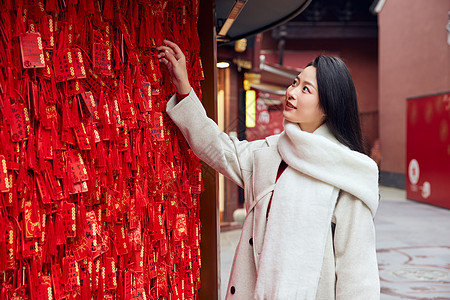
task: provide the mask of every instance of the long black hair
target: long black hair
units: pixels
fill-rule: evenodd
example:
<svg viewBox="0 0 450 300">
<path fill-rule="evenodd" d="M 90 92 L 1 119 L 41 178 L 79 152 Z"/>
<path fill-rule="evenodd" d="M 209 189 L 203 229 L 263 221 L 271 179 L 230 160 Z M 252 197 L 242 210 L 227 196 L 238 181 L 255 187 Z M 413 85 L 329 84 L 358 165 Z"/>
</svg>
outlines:
<svg viewBox="0 0 450 300">
<path fill-rule="evenodd" d="M 316 68 L 316 73 L 320 106 L 326 115 L 325 120 L 330 131 L 335 136 L 337 140 L 351 149 L 362 153 L 366 153 L 363 143 L 359 118 L 356 91 L 352 78 L 348 69 L 343 61 L 337 57 L 323 56 L 318 56 L 315 60 L 308 65 Z"/>
</svg>

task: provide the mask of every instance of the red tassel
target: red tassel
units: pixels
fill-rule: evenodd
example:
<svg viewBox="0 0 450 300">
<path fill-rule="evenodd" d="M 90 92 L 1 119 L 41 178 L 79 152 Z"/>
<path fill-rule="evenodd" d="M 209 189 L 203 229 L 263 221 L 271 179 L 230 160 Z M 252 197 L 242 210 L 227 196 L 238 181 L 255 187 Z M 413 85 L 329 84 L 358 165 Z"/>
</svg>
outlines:
<svg viewBox="0 0 450 300">
<path fill-rule="evenodd" d="M 167 162 L 174 162 L 174 157 L 172 149 L 172 144 L 169 140 L 167 151 L 167 155 L 166 156 Z"/>
<path fill-rule="evenodd" d="M 132 23 L 130 27 L 130 36 L 132 41 L 137 41 L 136 27 L 137 27 L 139 23 L 139 19 L 137 14 L 138 12 L 138 5 L 137 1 L 133 1 L 129 7 L 128 8 L 127 14 L 126 18 L 130 20 L 134 20 L 135 24 Z M 123 1 L 124 3 L 129 1 Z M 134 6 L 132 6 L 133 4 L 134 2 Z"/>
<path fill-rule="evenodd" d="M 89 178 L 88 183 L 88 190 L 90 191 L 94 191 L 95 189 L 97 178 L 95 172 L 94 164 L 93 163 L 89 163 L 85 165 L 88 173 Z M 94 146 L 93 148 L 95 148 Z"/>
<path fill-rule="evenodd" d="M 57 8 L 57 5 L 56 0 L 47 0 L 46 5 L 46 11 L 49 12 L 56 12 Z"/>
<path fill-rule="evenodd" d="M 81 300 L 90 300 L 91 298 L 90 280 L 89 275 L 88 277 L 88 272 L 85 272 L 85 275 L 83 279 L 83 284 L 82 291 Z"/>
<path fill-rule="evenodd" d="M 173 154 L 176 159 L 180 159 L 181 158 L 180 149 L 180 148 L 177 136 L 175 136 L 174 141 Z"/>
<path fill-rule="evenodd" d="M 135 80 L 134 85 L 135 83 L 135 88 L 137 88 L 141 87 L 142 81 L 142 71 L 139 63 L 137 66 L 136 64 Z"/>
<path fill-rule="evenodd" d="M 110 120 L 109 116 L 110 116 L 109 108 L 106 101 L 103 89 L 103 87 L 100 92 L 99 100 L 98 105 L 98 111 L 100 116 L 100 120 L 102 127 L 102 138 L 105 140 L 109 140 L 111 135 L 110 130 Z"/>
<path fill-rule="evenodd" d="M 118 284 L 117 293 L 118 299 L 124 299 L 124 293 L 123 280 L 122 271 L 120 270 L 117 272 L 119 273 L 118 280 Z"/>
<path fill-rule="evenodd" d="M 156 164 L 155 169 L 156 175 L 158 178 L 159 180 L 161 173 L 160 153 L 157 153 L 156 156 Z"/>
<path fill-rule="evenodd" d="M 16 26 L 15 31 L 15 35 L 18 36 L 24 35 L 26 31 L 25 29 L 25 25 L 23 21 L 23 10 L 22 3 L 19 3 L 17 10 L 16 21 L 15 20 Z"/>
<path fill-rule="evenodd" d="M 66 172 L 63 172 L 63 190 L 64 198 L 68 198 L 69 194 L 69 187 L 73 187 L 73 183 L 72 178 L 68 171 L 64 171 Z M 65 170 L 69 170 L 69 165 L 68 167 L 66 162 Z"/>
<path fill-rule="evenodd" d="M 29 137 L 27 146 L 27 156 L 28 168 L 31 169 L 35 170 L 37 167 L 37 159 L 36 155 L 37 151 L 36 152 L 35 138 L 33 134 L 32 133 Z"/>
<path fill-rule="evenodd" d="M 14 82 L 14 78 L 12 70 L 8 65 L 8 77 L 7 75 L 8 81 L 8 85 L 6 86 L 7 90 L 12 97 L 12 91 L 13 91 L 15 87 Z M 9 102 L 7 99 L 5 102 L 5 104 L 8 106 L 4 108 L 8 108 L 10 103 Z M 10 110 L 5 110 L 8 111 Z"/>
<path fill-rule="evenodd" d="M 114 15 L 114 12 L 112 0 L 105 0 L 104 5 L 103 12 L 103 16 L 106 20 L 110 20 L 113 19 Z"/>
<path fill-rule="evenodd" d="M 142 191 L 139 185 L 137 183 L 136 186 L 136 210 L 138 214 L 141 214 L 141 211 L 144 206 L 145 206 L 143 196 Z"/>
<path fill-rule="evenodd" d="M 93 14 L 95 13 L 94 2 L 95 1 L 88 0 L 84 0 L 83 3 L 83 7 L 85 7 L 85 12 L 88 14 Z"/>
<path fill-rule="evenodd" d="M 32 222 L 39 222 L 39 206 L 37 198 L 37 191 L 35 190 L 33 191 L 32 200 L 32 212 L 31 216 Z"/>
<path fill-rule="evenodd" d="M 56 256 L 57 254 L 57 249 L 55 233 L 52 216 L 50 215 L 48 223 L 47 240 L 47 248 L 48 254 L 52 256 Z"/>
<path fill-rule="evenodd" d="M 146 47 L 147 31 L 147 24 L 148 26 L 147 19 L 148 9 L 146 6 L 143 10 L 142 26 L 140 28 L 138 44 L 139 47 Z"/>
<path fill-rule="evenodd" d="M 37 295 L 36 288 L 39 284 L 38 269 L 37 265 L 37 261 L 36 259 L 32 259 L 30 262 L 30 273 L 32 280 L 32 282 L 30 282 L 30 287 L 33 287 L 33 293 L 35 296 Z M 31 299 L 36 299 L 33 297 L 31 297 Z"/>
<path fill-rule="evenodd" d="M 95 140 L 95 135 L 94 126 L 96 125 L 94 125 L 90 127 L 92 128 L 87 129 L 90 131 L 89 141 L 91 146 L 91 159 L 97 159 L 97 148 L 94 146 L 96 145 Z"/>
<path fill-rule="evenodd" d="M 96 164 L 98 168 L 102 168 L 106 166 L 106 154 L 103 142 L 100 142 L 96 144 L 96 152 L 98 153 L 97 157 Z"/>
<path fill-rule="evenodd" d="M 144 142 L 140 144 L 142 145 L 140 156 L 139 154 L 139 162 L 141 166 L 147 166 L 147 144 L 148 143 Z"/>
<path fill-rule="evenodd" d="M 86 211 L 85 206 L 82 200 L 80 200 L 78 204 L 77 221 L 76 227 L 77 225 L 76 231 L 77 237 L 80 237 L 84 235 L 88 227 L 86 219 Z"/>
<path fill-rule="evenodd" d="M 110 162 L 106 165 L 107 171 L 107 186 L 112 186 L 114 183 L 113 172 L 113 168 Z M 110 161 L 112 160 L 112 156 L 111 151 L 108 157 L 108 161 Z"/>
<path fill-rule="evenodd" d="M 104 297 L 104 267 L 101 267 L 99 277 L 100 275 L 99 281 L 99 285 L 97 295 L 97 299 L 103 299 Z"/>
<path fill-rule="evenodd" d="M 7 259 L 5 248 L 6 250 L 6 235 L 5 237 L 6 229 L 5 231 L 6 225 L 6 217 L 1 216 L 0 219 L 0 228 L 2 228 L 2 230 L 0 231 L 0 235 L 1 233 L 2 237 L 0 237 L 0 249 L 2 249 L 2 251 L 0 251 L 0 270 L 6 270 L 6 257 Z M 1 293 L 0 295 L 1 297 Z"/>
<path fill-rule="evenodd" d="M 55 74 L 53 72 L 51 79 L 51 85 L 52 99 L 56 101 L 59 99 L 58 94 L 59 96 L 56 84 Z"/>
<path fill-rule="evenodd" d="M 37 116 L 36 114 L 36 119 L 42 121 L 45 128 L 48 128 L 49 126 L 49 122 L 47 117 L 46 106 L 44 98 L 42 91 L 41 93 L 39 93 L 38 105 L 39 107 Z"/>
<path fill-rule="evenodd" d="M 63 131 L 69 131 L 71 126 L 70 109 L 67 97 L 63 102 L 64 102 L 62 106 L 63 106 L 62 111 L 62 127 Z"/>
<path fill-rule="evenodd" d="M 12 8 L 12 0 L 6 0 L 4 4 L 4 7 L 6 11 L 10 11 Z M 0 297 L 2 300 L 3 298 Z"/>
<path fill-rule="evenodd" d="M 42 145 L 42 143 L 40 143 L 41 137 L 41 127 L 39 124 L 38 131 L 38 138 L 37 142 L 38 148 L 38 156 L 39 170 L 40 170 L 44 171 L 46 167 L 45 166 L 45 151 Z"/>
<path fill-rule="evenodd" d="M 64 191 L 66 198 L 69 194 L 69 188 L 72 189 L 73 189 L 74 185 L 73 179 L 71 173 L 66 171 L 65 173 L 64 171 L 64 177 L 63 179 L 65 184 L 64 185 Z M 66 162 L 66 170 L 70 170 L 70 165 L 69 167 L 67 160 Z"/>
<path fill-rule="evenodd" d="M 62 217 L 61 213 L 58 212 L 56 215 L 56 219 L 55 226 L 56 230 L 54 230 L 55 232 L 55 244 L 57 245 L 61 245 L 66 244 L 66 239 L 64 231 L 63 217 Z"/>
<path fill-rule="evenodd" d="M 53 121 L 51 124 L 51 130 L 52 146 L 53 151 L 56 151 L 58 148 L 58 142 L 57 144 L 58 138 L 58 134 Z"/>
<path fill-rule="evenodd" d="M 81 122 L 80 120 L 78 106 L 77 104 L 78 102 L 76 97 L 74 97 L 72 101 L 71 119 L 71 127 L 81 126 Z"/>
<path fill-rule="evenodd" d="M 17 190 L 18 192 L 22 192 L 24 190 L 25 178 L 27 174 L 26 162 L 22 161 L 17 179 Z"/>
<path fill-rule="evenodd" d="M 118 150 L 115 142 L 112 149 L 111 157 L 112 169 L 115 170 L 119 170 L 120 168 L 119 155 Z"/>
</svg>

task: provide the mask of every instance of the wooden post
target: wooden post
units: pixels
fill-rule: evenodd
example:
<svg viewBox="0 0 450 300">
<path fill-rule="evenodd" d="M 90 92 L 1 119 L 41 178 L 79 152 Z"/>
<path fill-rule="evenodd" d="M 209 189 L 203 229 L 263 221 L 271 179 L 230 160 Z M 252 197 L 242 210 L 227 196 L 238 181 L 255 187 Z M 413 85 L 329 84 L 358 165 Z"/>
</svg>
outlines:
<svg viewBox="0 0 450 300">
<path fill-rule="evenodd" d="M 201 249 L 202 257 L 201 280 L 201 287 L 199 291 L 199 299 L 214 300 L 219 299 L 220 289 L 220 268 L 218 251 L 219 247 L 219 215 L 217 173 L 211 168 L 203 163 L 202 170 L 205 190 L 200 197 L 200 217 L 202 224 L 202 230 Z M 198 29 L 201 45 L 200 53 L 202 61 L 205 79 L 202 83 L 203 104 L 209 117 L 217 122 L 217 111 L 216 107 L 217 89 L 217 77 L 216 70 L 217 52 L 215 18 L 215 0 L 200 0 Z"/>
</svg>

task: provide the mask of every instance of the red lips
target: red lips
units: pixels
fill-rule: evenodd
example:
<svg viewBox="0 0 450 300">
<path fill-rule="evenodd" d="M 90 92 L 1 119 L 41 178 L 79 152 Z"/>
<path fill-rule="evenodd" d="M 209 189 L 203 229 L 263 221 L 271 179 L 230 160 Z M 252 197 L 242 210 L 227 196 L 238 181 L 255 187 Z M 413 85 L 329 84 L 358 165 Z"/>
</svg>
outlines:
<svg viewBox="0 0 450 300">
<path fill-rule="evenodd" d="M 287 100 L 285 105 L 285 109 L 296 109 L 296 107 L 291 103 Z"/>
</svg>

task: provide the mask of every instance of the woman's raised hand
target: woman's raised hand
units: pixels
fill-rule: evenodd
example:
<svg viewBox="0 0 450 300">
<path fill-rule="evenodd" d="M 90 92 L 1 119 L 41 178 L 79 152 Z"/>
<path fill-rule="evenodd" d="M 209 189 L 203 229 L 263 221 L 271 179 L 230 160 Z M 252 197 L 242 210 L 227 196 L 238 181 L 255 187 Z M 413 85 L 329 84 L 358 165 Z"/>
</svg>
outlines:
<svg viewBox="0 0 450 300">
<path fill-rule="evenodd" d="M 186 61 L 185 56 L 177 44 L 167 40 L 164 41 L 165 46 L 160 46 L 156 48 L 159 51 L 158 56 L 159 61 L 166 65 L 170 73 L 173 82 L 177 89 L 178 94 L 186 94 L 190 93 L 191 87 L 189 83 L 186 66 Z"/>
</svg>

